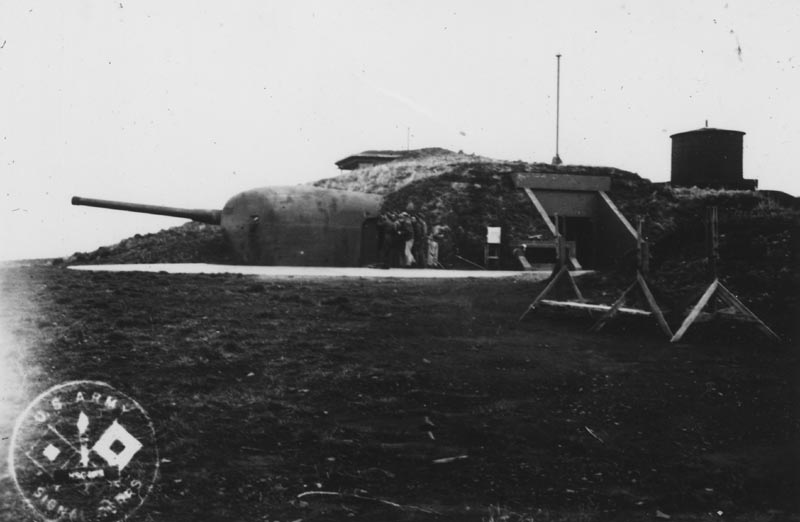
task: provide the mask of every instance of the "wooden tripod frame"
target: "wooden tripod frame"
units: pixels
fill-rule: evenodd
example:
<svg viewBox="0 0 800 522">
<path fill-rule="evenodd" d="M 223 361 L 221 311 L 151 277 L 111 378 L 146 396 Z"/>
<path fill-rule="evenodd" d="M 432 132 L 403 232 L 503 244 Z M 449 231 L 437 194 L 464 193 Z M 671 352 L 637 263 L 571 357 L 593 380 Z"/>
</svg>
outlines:
<svg viewBox="0 0 800 522">
<path fill-rule="evenodd" d="M 708 320 L 718 315 L 724 315 L 716 309 L 712 314 L 704 314 L 703 309 L 708 305 L 715 293 L 726 304 L 735 312 L 723 314 L 733 318 L 754 324 L 768 337 L 775 341 L 780 341 L 780 337 L 773 331 L 740 301 L 731 291 L 726 288 L 718 278 L 717 269 L 719 254 L 718 208 L 714 206 L 707 209 L 707 239 L 709 267 L 714 280 L 707 288 L 685 319 L 676 333 L 671 337 L 671 342 L 678 342 L 693 323 L 703 320 Z"/>
<path fill-rule="evenodd" d="M 556 269 L 551 277 L 549 282 L 545 287 L 519 318 L 519 322 L 531 311 L 535 309 L 544 298 L 553 290 L 560 279 L 564 277 L 568 279 L 575 294 L 579 301 L 584 301 L 584 298 L 577 285 L 573 276 L 568 269 L 568 256 L 565 241 L 560 231 L 560 220 L 558 215 L 555 215 L 555 224 L 553 228 L 555 235 L 557 250 L 557 256 Z"/>
<path fill-rule="evenodd" d="M 521 316 L 520 321 L 541 303 L 551 305 L 585 310 L 589 312 L 600 311 L 604 313 L 595 324 L 591 327 L 589 331 L 599 331 L 604 325 L 618 313 L 623 313 L 637 315 L 653 315 L 668 338 L 672 338 L 672 332 L 646 281 L 645 277 L 649 268 L 649 249 L 643 238 L 642 231 L 643 220 L 641 217 L 638 222 L 637 237 L 637 267 L 636 278 L 633 282 L 610 307 L 607 305 L 586 303 L 572 275 L 567 268 L 565 250 L 560 233 L 557 238 L 559 249 L 559 260 L 560 268 L 551 279 L 548 284 Z M 566 276 L 569 280 L 573 290 L 580 302 L 562 302 L 550 301 L 545 299 L 561 278 Z M 622 307 L 626 297 L 637 286 L 641 289 L 647 301 L 650 311 Z"/>
<path fill-rule="evenodd" d="M 599 331 L 611 319 L 620 311 L 627 295 L 638 286 L 644 295 L 651 313 L 656 319 L 659 326 L 669 339 L 673 336 L 672 332 L 647 283 L 646 276 L 649 270 L 649 249 L 642 233 L 644 219 L 639 217 L 637 225 L 637 266 L 636 277 L 634 281 L 620 296 L 590 329 L 590 331 Z"/>
<path fill-rule="evenodd" d="M 705 315 L 702 320 L 707 320 L 711 318 L 715 315 L 721 315 L 720 311 L 713 314 L 702 314 L 702 312 L 716 292 L 720 299 L 734 309 L 736 313 L 730 314 L 725 314 L 737 319 L 753 323 L 767 336 L 775 341 L 780 341 L 780 337 L 772 330 L 751 311 L 731 292 L 716 278 L 715 278 L 700 298 L 675 334 L 671 339 L 671 342 L 678 342 L 694 322 L 700 321 L 702 316 Z"/>
</svg>

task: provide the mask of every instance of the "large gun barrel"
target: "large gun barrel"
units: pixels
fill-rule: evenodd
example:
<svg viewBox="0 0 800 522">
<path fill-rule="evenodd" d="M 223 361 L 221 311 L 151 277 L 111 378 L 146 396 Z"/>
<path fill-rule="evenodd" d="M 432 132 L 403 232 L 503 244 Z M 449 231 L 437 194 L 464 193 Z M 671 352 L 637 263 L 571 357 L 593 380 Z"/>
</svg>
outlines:
<svg viewBox="0 0 800 522">
<path fill-rule="evenodd" d="M 221 224 L 221 211 L 217 210 L 195 209 L 185 209 L 170 207 L 141 204 L 112 201 L 80 197 L 74 196 L 71 201 L 72 205 L 79 205 L 150 214 L 169 216 L 188 219 L 199 222 L 216 225 Z"/>
</svg>

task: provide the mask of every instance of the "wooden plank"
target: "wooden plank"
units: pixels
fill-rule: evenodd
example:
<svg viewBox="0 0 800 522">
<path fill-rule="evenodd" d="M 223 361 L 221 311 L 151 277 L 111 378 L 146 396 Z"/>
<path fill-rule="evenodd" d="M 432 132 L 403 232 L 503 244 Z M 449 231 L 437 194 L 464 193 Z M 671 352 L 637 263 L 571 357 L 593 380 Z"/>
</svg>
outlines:
<svg viewBox="0 0 800 522">
<path fill-rule="evenodd" d="M 537 210 L 547 226 L 553 236 L 557 236 L 557 231 L 554 223 L 550 219 L 547 213 L 544 208 L 536 197 L 532 190 L 528 188 L 524 188 L 525 192 Z"/>
<path fill-rule="evenodd" d="M 637 272 L 637 280 L 647 300 L 651 310 L 656 317 L 657 322 L 668 338 L 672 338 L 673 334 L 661 311 L 644 278 L 640 272 Z"/>
<path fill-rule="evenodd" d="M 720 282 L 719 289 L 721 299 L 736 309 L 742 315 L 751 319 L 756 323 L 760 330 L 775 341 L 780 341 L 780 337 L 773 331 L 751 311 L 731 292 L 723 285 Z"/>
<path fill-rule="evenodd" d="M 681 339 L 691 324 L 710 320 L 719 317 L 754 323 L 767 336 L 776 341 L 780 341 L 780 337 L 772 330 L 741 302 L 736 296 L 720 283 L 718 279 L 715 279 L 705 292 L 693 309 L 684 321 L 681 327 L 671 340 L 671 342 L 675 342 Z M 710 314 L 702 313 L 702 309 L 706 306 L 711 297 L 715 291 L 719 292 L 719 298 L 735 310 L 736 314 L 732 314 L 730 310 L 720 310 Z"/>
<path fill-rule="evenodd" d="M 649 269 L 649 244 L 644 240 L 643 231 L 642 233 L 645 218 L 642 216 L 638 216 L 637 221 L 636 235 L 637 237 L 637 262 L 639 273 L 647 276 Z"/>
<path fill-rule="evenodd" d="M 517 257 L 525 271 L 529 271 L 533 270 L 533 268 L 528 261 L 524 254 L 519 254 Z"/>
<path fill-rule="evenodd" d="M 567 266 L 562 266 L 555 276 L 549 282 L 544 289 L 529 306 L 519 319 L 520 322 L 530 311 L 535 309 L 535 308 L 539 303 L 551 290 L 555 285 L 559 279 L 567 269 Z"/>
<path fill-rule="evenodd" d="M 580 301 L 584 301 L 584 298 L 579 288 L 576 283 L 574 278 L 571 273 L 567 270 L 566 274 L 577 297 Z"/>
<path fill-rule="evenodd" d="M 742 315 L 734 310 L 728 309 L 724 310 L 718 310 L 712 313 L 703 312 L 698 315 L 693 324 L 697 324 L 712 321 L 720 319 L 728 321 L 733 321 L 752 324 L 757 324 L 759 321 L 751 317 Z"/>
<path fill-rule="evenodd" d="M 569 280 L 572 288 L 575 293 L 577 298 L 582 301 L 584 298 L 579 289 L 572 275 L 569 271 L 568 267 L 564 264 L 546 286 L 544 290 L 538 295 L 534 301 L 526 310 L 519 319 L 520 322 L 530 311 L 535 309 L 538 304 L 543 301 L 545 296 L 553 289 L 561 277 L 566 276 Z"/>
<path fill-rule="evenodd" d="M 600 198 L 606 205 L 616 216 L 620 220 L 631 235 L 635 239 L 639 238 L 636 231 L 614 204 L 608 195 L 603 191 L 599 191 Z"/>
<path fill-rule="evenodd" d="M 557 254 L 557 264 L 560 266 L 566 266 L 567 262 L 565 253 L 566 253 L 565 239 L 562 234 L 563 226 L 563 222 L 559 215 L 556 214 L 554 215 L 555 221 L 554 221 L 557 233 L 556 232 Z"/>
<path fill-rule="evenodd" d="M 708 243 L 708 257 L 711 273 L 714 278 L 718 277 L 719 247 L 718 212 L 718 209 L 715 205 L 707 208 L 707 215 L 708 227 L 707 231 L 709 236 L 707 239 Z"/>
<path fill-rule="evenodd" d="M 627 294 L 635 287 L 636 283 L 635 282 L 629 286 L 614 303 L 610 306 L 606 312 L 590 329 L 590 331 L 598 331 L 603 328 L 606 322 L 614 316 L 621 308 Z"/>
<path fill-rule="evenodd" d="M 529 239 L 524 241 L 520 241 L 514 242 L 509 243 L 509 247 L 514 248 L 545 248 L 556 249 L 557 245 L 555 238 L 543 240 L 544 239 Z"/>
<path fill-rule="evenodd" d="M 560 173 L 515 173 L 512 177 L 516 187 L 541 190 L 555 190 L 589 192 L 606 191 L 610 190 L 611 182 L 610 177 L 606 176 L 586 175 L 580 175 Z"/>
<path fill-rule="evenodd" d="M 700 312 L 693 322 L 696 324 L 698 324 L 711 321 L 718 317 L 717 313 Z"/>
<path fill-rule="evenodd" d="M 718 279 L 715 279 L 709 286 L 683 322 L 678 330 L 671 339 L 670 342 L 676 342 L 680 340 L 694 321 L 699 315 L 707 304 L 718 287 L 719 283 Z"/>
<path fill-rule="evenodd" d="M 558 301 L 543 299 L 538 304 L 556 307 L 607 312 L 611 309 L 610 305 L 577 302 L 571 301 Z M 648 316 L 653 315 L 649 311 L 638 309 L 623 307 L 620 306 L 615 312 L 633 315 Z"/>
</svg>

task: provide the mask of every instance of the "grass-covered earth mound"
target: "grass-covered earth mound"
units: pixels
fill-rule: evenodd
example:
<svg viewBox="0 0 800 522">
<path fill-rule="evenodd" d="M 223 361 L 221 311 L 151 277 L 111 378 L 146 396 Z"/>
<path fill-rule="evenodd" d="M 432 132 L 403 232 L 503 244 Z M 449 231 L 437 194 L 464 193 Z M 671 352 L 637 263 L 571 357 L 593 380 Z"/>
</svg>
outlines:
<svg viewBox="0 0 800 522">
<path fill-rule="evenodd" d="M 63 260 L 56 260 L 70 264 L 126 264 L 155 263 L 216 263 L 223 264 L 235 262 L 235 258 L 227 244 L 221 227 L 194 222 L 187 222 L 182 225 L 162 230 L 156 233 L 138 234 L 111 246 L 105 246 L 88 253 L 76 253 Z"/>
</svg>

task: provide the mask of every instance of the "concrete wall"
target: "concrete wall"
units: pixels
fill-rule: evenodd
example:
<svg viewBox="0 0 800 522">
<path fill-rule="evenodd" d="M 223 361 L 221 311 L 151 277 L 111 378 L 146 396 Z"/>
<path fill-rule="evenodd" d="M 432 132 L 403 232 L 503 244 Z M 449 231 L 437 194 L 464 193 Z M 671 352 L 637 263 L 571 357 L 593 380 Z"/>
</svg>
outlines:
<svg viewBox="0 0 800 522">
<path fill-rule="evenodd" d="M 553 216 L 558 213 L 560 216 L 581 217 L 593 217 L 597 211 L 596 193 L 592 192 L 575 192 L 551 190 L 534 190 L 535 195 L 549 216 Z"/>
<path fill-rule="evenodd" d="M 607 191 L 610 189 L 610 178 L 607 176 L 585 175 L 581 175 L 561 173 L 516 173 L 511 176 L 515 185 L 517 188 L 526 188 L 544 190 L 561 190 L 586 192 Z"/>
</svg>

